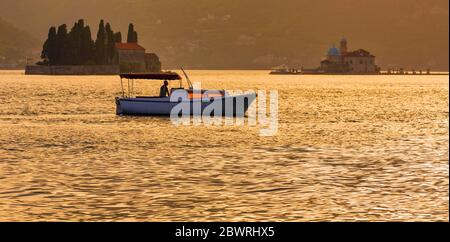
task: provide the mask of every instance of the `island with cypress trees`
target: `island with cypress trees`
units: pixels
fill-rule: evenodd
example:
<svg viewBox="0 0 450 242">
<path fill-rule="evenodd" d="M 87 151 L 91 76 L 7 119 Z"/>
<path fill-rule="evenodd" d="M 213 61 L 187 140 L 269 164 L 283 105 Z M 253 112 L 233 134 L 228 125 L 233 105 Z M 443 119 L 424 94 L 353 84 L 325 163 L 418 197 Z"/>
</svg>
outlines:
<svg viewBox="0 0 450 242">
<path fill-rule="evenodd" d="M 105 24 L 104 19 L 100 21 L 96 38 L 93 41 L 89 25 L 85 25 L 84 19 L 79 19 L 68 32 L 67 25 L 63 24 L 58 27 L 50 27 L 47 40 L 44 42 L 41 55 L 42 60 L 33 65 L 26 66 L 26 74 L 71 75 L 113 75 L 121 73 L 159 72 L 161 69 L 161 63 L 158 56 L 153 53 L 146 53 L 146 49 L 138 44 L 138 34 L 133 24 L 129 24 L 126 43 L 122 41 L 122 36 L 121 32 L 114 32 L 109 22 Z"/>
</svg>

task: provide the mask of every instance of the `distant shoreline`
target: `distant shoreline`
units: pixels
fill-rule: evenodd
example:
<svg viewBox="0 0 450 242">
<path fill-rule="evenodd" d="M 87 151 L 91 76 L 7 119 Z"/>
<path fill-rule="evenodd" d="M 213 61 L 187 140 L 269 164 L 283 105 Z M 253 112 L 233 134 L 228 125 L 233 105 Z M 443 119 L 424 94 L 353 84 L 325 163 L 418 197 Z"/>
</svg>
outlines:
<svg viewBox="0 0 450 242">
<path fill-rule="evenodd" d="M 393 76 L 425 76 L 428 74 L 406 74 L 408 75 L 402 74 L 388 74 L 386 73 L 374 74 L 333 74 L 319 73 L 321 74 L 300 74 L 303 75 L 347 75 L 351 76 L 356 75 L 377 75 L 384 76 L 388 75 Z M 189 69 L 187 70 L 194 71 L 265 71 L 270 72 L 270 70 L 268 69 Z M 9 71 L 26 72 L 24 68 L 0 68 L 0 71 L 6 72 Z M 429 75 L 449 75 L 449 71 L 432 71 Z M 168 70 L 177 70 L 180 68 L 165 68 Z M 115 74 L 108 74 L 111 75 L 117 75 Z M 53 74 L 48 74 L 51 75 Z M 278 75 L 281 76 L 283 75 Z"/>
<path fill-rule="evenodd" d="M 25 75 L 120 75 L 120 65 L 57 65 L 53 66 L 49 65 L 29 65 L 25 67 Z"/>
</svg>

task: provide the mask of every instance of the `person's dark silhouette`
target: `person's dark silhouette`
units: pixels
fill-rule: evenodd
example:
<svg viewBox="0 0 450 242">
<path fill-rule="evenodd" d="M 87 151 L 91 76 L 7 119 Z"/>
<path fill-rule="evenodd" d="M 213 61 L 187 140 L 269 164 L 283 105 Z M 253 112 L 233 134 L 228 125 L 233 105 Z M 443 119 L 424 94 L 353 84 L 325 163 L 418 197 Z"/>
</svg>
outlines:
<svg viewBox="0 0 450 242">
<path fill-rule="evenodd" d="M 161 86 L 160 91 L 160 97 L 166 97 L 170 96 L 169 90 L 168 87 L 169 84 L 168 81 L 164 81 L 164 85 Z"/>
</svg>

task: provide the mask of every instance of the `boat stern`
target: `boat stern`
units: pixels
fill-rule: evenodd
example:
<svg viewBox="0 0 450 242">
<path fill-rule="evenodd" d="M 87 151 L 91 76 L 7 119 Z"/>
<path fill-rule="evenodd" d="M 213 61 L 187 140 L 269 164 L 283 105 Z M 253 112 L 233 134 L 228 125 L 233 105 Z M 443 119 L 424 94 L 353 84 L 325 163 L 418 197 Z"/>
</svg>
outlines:
<svg viewBox="0 0 450 242">
<path fill-rule="evenodd" d="M 116 115 L 123 115 L 123 112 L 121 104 L 121 98 L 117 97 L 115 98 L 116 108 Z"/>
</svg>

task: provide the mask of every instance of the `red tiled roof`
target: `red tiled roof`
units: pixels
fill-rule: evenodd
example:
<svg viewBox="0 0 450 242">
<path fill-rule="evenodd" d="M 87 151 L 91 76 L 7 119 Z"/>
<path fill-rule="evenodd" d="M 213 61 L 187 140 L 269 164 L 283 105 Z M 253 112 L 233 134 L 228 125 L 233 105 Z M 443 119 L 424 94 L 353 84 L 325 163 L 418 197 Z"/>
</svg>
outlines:
<svg viewBox="0 0 450 242">
<path fill-rule="evenodd" d="M 371 53 L 367 51 L 362 49 L 359 49 L 359 50 L 348 52 L 343 55 L 346 57 L 374 57 L 374 56 L 370 54 Z"/>
<path fill-rule="evenodd" d="M 116 49 L 123 50 L 144 50 L 145 52 L 145 48 L 144 48 L 138 44 L 136 43 L 116 43 Z"/>
</svg>

